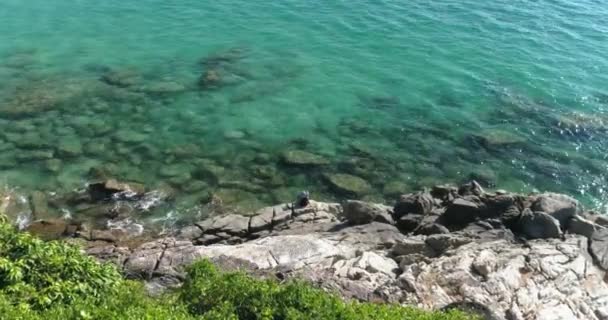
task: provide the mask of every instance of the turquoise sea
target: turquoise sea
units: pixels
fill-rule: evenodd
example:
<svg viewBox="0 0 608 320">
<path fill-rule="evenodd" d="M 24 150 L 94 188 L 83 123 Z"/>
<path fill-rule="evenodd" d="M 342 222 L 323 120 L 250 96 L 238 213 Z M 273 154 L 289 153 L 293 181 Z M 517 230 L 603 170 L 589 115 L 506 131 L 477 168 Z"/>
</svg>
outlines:
<svg viewBox="0 0 608 320">
<path fill-rule="evenodd" d="M 172 207 L 139 219 L 167 217 L 178 220 L 196 216 L 213 195 L 242 212 L 266 205 L 293 200 L 299 190 L 309 190 L 314 198 L 339 200 L 349 197 L 391 202 L 399 193 L 439 183 L 458 183 L 474 178 L 488 187 L 520 192 L 543 190 L 568 193 L 605 213 L 608 196 L 606 188 L 608 159 L 608 3 L 596 0 L 479 1 L 475 0 L 274 1 L 126 0 L 0 0 L 0 183 L 25 195 L 35 190 L 54 195 L 81 188 L 89 182 L 106 176 L 142 183 L 150 190 L 174 190 Z M 286 157 L 292 152 L 306 152 L 324 164 L 296 165 Z"/>
</svg>

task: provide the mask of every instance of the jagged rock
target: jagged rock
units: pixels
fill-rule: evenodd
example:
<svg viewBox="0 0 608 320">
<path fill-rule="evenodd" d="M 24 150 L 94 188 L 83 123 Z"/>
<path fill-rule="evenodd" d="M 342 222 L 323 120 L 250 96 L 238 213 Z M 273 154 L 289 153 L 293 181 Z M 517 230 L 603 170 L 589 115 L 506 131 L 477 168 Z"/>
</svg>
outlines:
<svg viewBox="0 0 608 320">
<path fill-rule="evenodd" d="M 473 196 L 455 199 L 452 203 L 448 205 L 446 211 L 441 217 L 441 221 L 444 225 L 451 226 L 463 226 L 478 219 L 483 213 L 483 207 L 479 199 Z"/>
<path fill-rule="evenodd" d="M 88 188 L 89 193 L 92 199 L 96 201 L 113 199 L 113 197 L 124 198 L 134 198 L 142 196 L 145 192 L 145 188 L 142 184 L 120 182 L 114 179 L 110 179 L 103 182 L 95 183 L 89 185 Z"/>
<path fill-rule="evenodd" d="M 585 219 L 578 215 L 574 215 L 568 222 L 568 227 L 567 229 L 569 233 L 577 234 L 582 235 L 590 239 L 597 228 L 603 228 L 599 226 L 590 221 Z"/>
<path fill-rule="evenodd" d="M 285 164 L 295 166 L 316 166 L 327 165 L 331 162 L 325 158 L 319 155 L 313 154 L 305 151 L 299 150 L 290 150 L 282 153 L 281 159 Z"/>
<path fill-rule="evenodd" d="M 446 234 L 437 234 L 426 237 L 425 243 L 437 254 L 440 255 L 446 251 L 450 249 L 456 248 L 465 244 L 472 242 L 471 239 L 456 235 Z"/>
<path fill-rule="evenodd" d="M 526 209 L 522 214 L 519 224 L 524 235 L 532 239 L 560 238 L 562 234 L 559 221 L 548 214 L 543 212 L 533 212 L 528 209 Z"/>
<path fill-rule="evenodd" d="M 475 181 L 471 181 L 465 184 L 464 184 L 458 188 L 458 194 L 462 196 L 470 196 L 468 195 L 481 196 L 485 194 L 485 193 L 484 189 Z"/>
<path fill-rule="evenodd" d="M 416 235 L 426 235 L 441 234 L 445 234 L 450 233 L 450 230 L 446 227 L 438 223 L 432 222 L 424 222 L 424 221 L 412 232 Z"/>
<path fill-rule="evenodd" d="M 392 255 L 397 256 L 406 256 L 414 254 L 419 254 L 428 257 L 434 257 L 438 254 L 425 242 L 425 238 L 421 237 L 416 238 L 409 238 L 398 242 L 392 247 L 391 251 Z"/>
<path fill-rule="evenodd" d="M 430 192 L 433 197 L 447 203 L 453 201 L 454 199 L 458 194 L 458 188 L 452 185 L 437 185 L 432 188 Z"/>
<path fill-rule="evenodd" d="M 346 220 L 355 225 L 362 224 L 366 224 L 375 221 L 391 224 L 394 223 L 391 216 L 392 208 L 387 206 L 352 200 L 347 200 L 343 206 L 343 214 Z"/>
<path fill-rule="evenodd" d="M 433 198 L 430 193 L 426 192 L 418 192 L 420 193 L 402 195 L 397 202 L 394 208 L 393 217 L 395 220 L 399 220 L 403 216 L 409 214 L 414 214 L 423 215 L 427 214 L 431 212 L 434 206 L 434 202 Z"/>
<path fill-rule="evenodd" d="M 595 260 L 602 269 L 608 270 L 608 229 L 603 228 L 598 230 L 594 232 L 591 238 L 591 242 L 590 249 L 593 256 Z"/>
<path fill-rule="evenodd" d="M 331 290 L 336 290 L 346 297 L 413 305 L 430 309 L 475 306 L 491 313 L 481 313 L 489 319 L 552 319 L 565 316 L 569 319 L 600 320 L 608 313 L 608 284 L 604 281 L 605 273 L 594 265 L 588 252 L 602 268 L 608 267 L 608 229 L 596 228 L 587 249 L 588 239 L 578 235 L 567 234 L 560 238 L 535 239 L 519 242 L 513 240 L 513 233 L 530 237 L 561 236 L 559 222 L 547 213 L 525 210 L 519 220 L 519 228 L 508 229 L 501 216 L 509 211 L 480 215 L 477 220 L 452 233 L 423 236 L 404 235 L 393 225 L 373 221 L 361 226 L 335 220 L 341 213 L 340 205 L 311 201 L 308 206 L 298 209 L 286 204 L 257 211 L 260 221 L 253 223 L 254 218 L 216 217 L 201 223 L 205 234 L 193 241 L 180 241 L 170 238 L 150 242 L 130 251 L 116 246 L 100 249 L 90 249 L 89 253 L 106 260 L 118 262 L 128 276 L 169 283 L 182 277 L 185 266 L 202 258 L 209 258 L 213 261 L 225 261 L 257 274 L 280 273 L 285 277 L 303 278 Z M 437 224 L 437 209 L 421 215 L 423 224 Z M 267 228 L 269 221 L 273 229 L 256 232 L 257 240 L 245 232 L 245 220 L 249 227 Z M 504 207 L 491 205 L 489 195 L 479 200 L 487 209 Z"/>
<path fill-rule="evenodd" d="M 364 195 L 368 193 L 372 190 L 372 186 L 368 182 L 363 179 L 359 177 L 347 174 L 325 174 L 324 177 L 333 189 L 339 192 L 344 193 L 348 195 L 355 196 L 360 196 Z"/>
<path fill-rule="evenodd" d="M 406 214 L 402 216 L 396 222 L 396 224 L 400 231 L 404 233 L 409 233 L 413 231 L 418 228 L 424 216 L 423 215 L 415 214 Z"/>
<path fill-rule="evenodd" d="M 374 273 L 380 272 L 390 276 L 395 277 L 398 269 L 397 263 L 393 260 L 389 258 L 383 257 L 373 252 L 364 252 L 356 261 L 353 266 L 365 270 L 369 272 Z"/>
<path fill-rule="evenodd" d="M 552 193 L 546 193 L 540 195 L 532 205 L 530 210 L 544 212 L 550 215 L 559 221 L 563 225 L 565 226 L 570 218 L 579 213 L 580 209 L 580 206 L 577 200 L 565 195 Z"/>
</svg>

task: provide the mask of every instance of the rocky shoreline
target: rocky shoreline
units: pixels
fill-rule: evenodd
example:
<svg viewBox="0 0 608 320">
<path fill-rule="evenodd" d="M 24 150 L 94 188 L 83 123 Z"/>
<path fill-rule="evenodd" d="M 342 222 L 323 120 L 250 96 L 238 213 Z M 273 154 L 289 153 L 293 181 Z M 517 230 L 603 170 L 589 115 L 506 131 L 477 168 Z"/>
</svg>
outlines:
<svg viewBox="0 0 608 320">
<path fill-rule="evenodd" d="M 402 195 L 393 206 L 350 200 L 341 204 L 307 201 L 264 208 L 249 217 L 232 213 L 212 217 L 182 228 L 173 234 L 159 238 L 119 238 L 110 230 L 102 231 L 74 229 L 69 240 L 82 243 L 87 253 L 101 260 L 114 262 L 128 277 L 145 280 L 151 292 L 158 292 L 167 287 L 178 286 L 183 276 L 183 268 L 198 259 L 208 258 L 226 270 L 241 269 L 257 275 L 282 280 L 295 277 L 305 279 L 325 288 L 336 290 L 347 298 L 408 304 L 429 309 L 437 309 L 455 306 L 478 311 L 489 319 L 528 320 L 581 319 L 608 319 L 608 286 L 605 281 L 608 264 L 608 218 L 583 209 L 574 198 L 552 193 L 521 195 L 502 191 L 486 192 L 474 181 L 458 187 L 438 186 L 415 193 Z"/>
</svg>

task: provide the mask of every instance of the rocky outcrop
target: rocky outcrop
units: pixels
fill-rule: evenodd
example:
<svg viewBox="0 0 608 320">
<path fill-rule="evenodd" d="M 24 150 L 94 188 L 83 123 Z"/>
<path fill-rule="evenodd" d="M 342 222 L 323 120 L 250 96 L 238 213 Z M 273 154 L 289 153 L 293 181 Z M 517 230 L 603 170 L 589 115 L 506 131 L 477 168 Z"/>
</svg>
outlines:
<svg viewBox="0 0 608 320">
<path fill-rule="evenodd" d="M 199 259 L 208 258 L 227 270 L 240 269 L 265 277 L 306 279 L 320 286 L 337 291 L 347 298 L 408 304 L 430 309 L 473 306 L 487 319 L 523 320 L 576 319 L 608 319 L 608 286 L 604 280 L 608 266 L 608 229 L 593 222 L 596 218 L 584 212 L 579 203 L 570 198 L 553 194 L 541 194 L 526 196 L 504 193 L 486 193 L 476 182 L 458 188 L 446 186 L 400 197 L 394 208 L 358 201 L 347 201 L 343 205 L 310 201 L 304 208 L 288 204 L 265 208 L 248 217 L 233 214 L 211 218 L 181 229 L 174 237 L 164 238 L 131 247 L 110 243 L 91 245 L 86 251 L 100 259 L 117 263 L 128 276 L 145 280 L 155 289 L 178 284 L 183 275 L 184 267 Z"/>
</svg>

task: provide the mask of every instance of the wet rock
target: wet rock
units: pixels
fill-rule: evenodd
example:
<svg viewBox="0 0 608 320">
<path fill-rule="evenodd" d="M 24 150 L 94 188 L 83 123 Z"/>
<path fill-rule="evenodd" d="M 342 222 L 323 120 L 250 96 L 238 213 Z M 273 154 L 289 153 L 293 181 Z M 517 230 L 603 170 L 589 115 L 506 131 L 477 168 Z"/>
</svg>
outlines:
<svg viewBox="0 0 608 320">
<path fill-rule="evenodd" d="M 361 196 L 368 193 L 372 190 L 372 186 L 368 182 L 363 179 L 359 177 L 347 174 L 325 174 L 324 177 L 329 184 L 333 189 L 337 191 L 348 195 L 357 196 Z"/>
<path fill-rule="evenodd" d="M 110 179 L 103 182 L 95 183 L 88 185 L 88 191 L 90 196 L 94 201 L 98 201 L 109 200 L 115 198 L 125 198 L 127 199 L 141 197 L 145 192 L 145 188 L 142 184 L 120 182 L 114 179 Z"/>
<path fill-rule="evenodd" d="M 434 200 L 430 193 L 425 191 L 420 193 L 408 194 L 402 195 L 397 202 L 394 208 L 393 219 L 399 220 L 403 216 L 408 214 L 412 214 L 423 215 L 430 213 L 433 209 L 434 205 Z"/>
<path fill-rule="evenodd" d="M 348 200 L 343 205 L 343 215 L 348 222 L 354 225 L 366 224 L 374 221 L 391 224 L 393 223 L 391 215 L 392 211 L 391 207 L 354 200 Z"/>
<path fill-rule="evenodd" d="M 562 234 L 559 221 L 548 214 L 543 212 L 533 212 L 528 209 L 526 209 L 522 214 L 519 224 L 524 235 L 531 239 L 561 238 Z"/>
<path fill-rule="evenodd" d="M 546 193 L 538 196 L 538 197 L 531 207 L 531 211 L 538 211 L 547 213 L 559 221 L 561 224 L 566 225 L 569 220 L 580 211 L 580 206 L 577 200 L 565 195 L 552 193 Z"/>
<path fill-rule="evenodd" d="M 295 166 L 316 166 L 327 165 L 331 162 L 325 158 L 319 155 L 313 154 L 305 151 L 299 150 L 290 150 L 282 153 L 281 158 L 283 162 L 288 165 Z"/>
<path fill-rule="evenodd" d="M 30 204 L 33 216 L 39 219 L 49 214 L 49 209 L 47 197 L 45 193 L 38 191 L 34 191 L 30 196 Z"/>
</svg>

